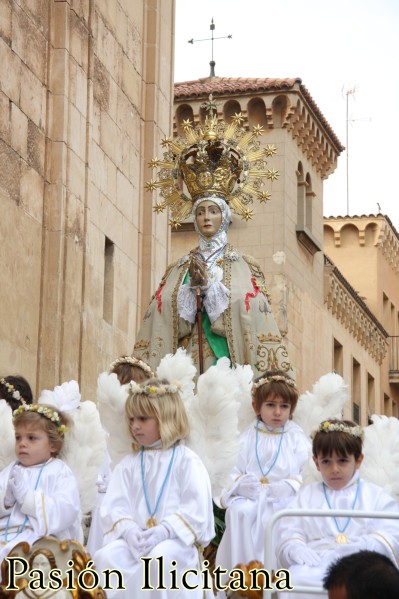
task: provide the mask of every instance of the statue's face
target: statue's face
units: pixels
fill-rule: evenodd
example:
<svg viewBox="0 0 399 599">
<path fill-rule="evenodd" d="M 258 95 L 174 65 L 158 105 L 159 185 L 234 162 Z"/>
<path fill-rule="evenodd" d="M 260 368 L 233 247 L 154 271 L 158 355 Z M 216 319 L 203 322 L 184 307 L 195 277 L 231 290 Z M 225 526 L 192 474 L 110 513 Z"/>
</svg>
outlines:
<svg viewBox="0 0 399 599">
<path fill-rule="evenodd" d="M 197 207 L 195 216 L 198 229 L 203 236 L 209 238 L 215 235 L 218 231 L 222 222 L 222 214 L 219 206 L 210 200 L 205 200 Z"/>
<path fill-rule="evenodd" d="M 44 574 L 46 576 L 48 575 L 51 569 L 51 565 L 47 556 L 41 553 L 40 553 L 36 555 L 32 561 L 32 569 L 37 569 L 41 570 Z"/>
</svg>

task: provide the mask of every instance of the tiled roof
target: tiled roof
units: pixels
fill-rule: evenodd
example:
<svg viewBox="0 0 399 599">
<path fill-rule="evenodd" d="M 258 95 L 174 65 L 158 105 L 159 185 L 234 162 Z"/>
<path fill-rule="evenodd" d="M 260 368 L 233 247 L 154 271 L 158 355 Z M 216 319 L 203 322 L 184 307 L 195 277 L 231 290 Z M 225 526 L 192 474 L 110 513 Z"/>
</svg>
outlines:
<svg viewBox="0 0 399 599">
<path fill-rule="evenodd" d="M 183 82 L 174 83 L 174 93 L 175 101 L 187 100 L 187 101 L 213 94 L 225 95 L 230 94 L 246 94 L 248 93 L 299 90 L 311 109 L 324 127 L 336 145 L 338 150 L 342 152 L 345 148 L 338 139 L 333 130 L 327 121 L 300 78 L 244 78 L 208 77 L 208 78 Z"/>
<path fill-rule="evenodd" d="M 233 93 L 245 93 L 258 91 L 267 91 L 288 90 L 292 88 L 295 83 L 301 84 L 301 79 L 297 78 L 288 78 L 284 79 L 270 78 L 243 78 L 209 77 L 209 78 L 183 82 L 179 83 L 175 83 L 175 99 L 189 98 L 193 99 L 200 96 L 218 93 L 218 94 Z"/>
</svg>

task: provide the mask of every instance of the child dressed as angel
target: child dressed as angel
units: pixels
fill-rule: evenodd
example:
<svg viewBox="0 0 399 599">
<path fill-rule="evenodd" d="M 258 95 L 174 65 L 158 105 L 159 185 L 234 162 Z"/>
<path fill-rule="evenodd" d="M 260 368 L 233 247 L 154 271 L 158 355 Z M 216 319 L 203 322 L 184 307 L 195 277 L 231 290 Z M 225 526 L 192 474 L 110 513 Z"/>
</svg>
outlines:
<svg viewBox="0 0 399 599">
<path fill-rule="evenodd" d="M 218 501 L 222 507 L 227 508 L 225 519 L 226 529 L 217 552 L 216 563 L 229 571 L 239 563 L 246 564 L 254 559 L 263 562 L 264 546 L 264 534 L 266 523 L 275 510 L 284 507 L 297 492 L 301 484 L 301 470 L 310 458 L 310 441 L 301 428 L 291 420 L 298 400 L 298 392 L 294 381 L 284 371 L 272 370 L 266 372 L 254 382 L 252 390 L 253 399 L 252 403 L 256 419 L 241 436 L 241 448 L 236 465 L 231 473 L 231 485 L 223 490 Z"/>
<path fill-rule="evenodd" d="M 116 466 L 112 473 L 108 488 L 100 510 L 104 533 L 104 546 L 95 553 L 94 560 L 98 572 L 115 567 L 123 574 L 126 590 L 119 589 L 115 586 L 106 592 L 109 599 L 117 597 L 131 597 L 166 598 L 171 596 L 168 572 L 173 568 L 178 574 L 179 598 L 203 599 L 204 593 L 201 580 L 202 550 L 214 537 L 214 524 L 209 476 L 200 458 L 183 443 L 188 434 L 189 428 L 186 412 L 177 387 L 153 378 L 139 385 L 133 382 L 125 406 L 125 411 L 132 439 L 133 453 L 125 456 Z M 181 575 L 190 570 L 189 583 L 192 589 L 181 587 Z M 148 570 L 145 576 L 142 557 L 148 557 Z M 160 566 L 159 555 L 163 558 L 164 572 L 159 571 Z M 159 589 L 159 581 L 163 578 L 167 582 Z M 146 578 L 148 585 L 146 591 L 142 588 Z"/>
<path fill-rule="evenodd" d="M 23 541 L 32 543 L 41 536 L 52 535 L 62 539 L 79 539 L 81 534 L 81 516 L 78 484 L 71 470 L 58 456 L 64 443 L 64 438 L 71 423 L 64 413 L 49 406 L 36 404 L 23 404 L 14 411 L 13 420 L 15 431 L 15 450 L 17 459 L 0 472 L 0 563 L 16 544 Z"/>
<path fill-rule="evenodd" d="M 399 554 L 399 504 L 380 487 L 359 477 L 359 469 L 363 459 L 362 447 L 363 429 L 352 421 L 331 419 L 321 423 L 313 438 L 313 459 L 322 477 L 322 481 L 303 486 L 288 508 L 297 509 L 317 509 L 329 511 L 333 509 L 390 512 L 397 512 L 398 519 L 386 519 L 350 517 L 346 518 L 328 517 L 288 517 L 280 521 L 276 528 L 278 566 L 289 569 L 293 586 L 300 585 L 322 587 L 322 581 L 330 565 L 339 558 L 363 550 L 376 551 L 393 559 Z M 281 593 L 281 598 L 300 598 L 303 594 Z M 327 597 L 326 593 L 311 597 Z"/>
</svg>

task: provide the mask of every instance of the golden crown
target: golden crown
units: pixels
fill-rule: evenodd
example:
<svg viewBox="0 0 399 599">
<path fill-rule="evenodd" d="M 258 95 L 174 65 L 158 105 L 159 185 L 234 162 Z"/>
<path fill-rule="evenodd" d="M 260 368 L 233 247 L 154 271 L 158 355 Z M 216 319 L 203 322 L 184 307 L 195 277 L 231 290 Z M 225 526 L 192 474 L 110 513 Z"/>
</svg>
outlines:
<svg viewBox="0 0 399 599">
<path fill-rule="evenodd" d="M 195 126 L 188 120 L 183 121 L 184 137 L 162 139 L 162 145 L 166 150 L 163 161 L 155 157 L 149 164 L 149 168 L 158 168 L 157 179 L 146 182 L 146 190 L 151 192 L 158 189 L 163 200 L 154 205 L 154 211 L 158 213 L 169 207 L 171 212 L 170 224 L 176 229 L 191 212 L 193 202 L 202 197 L 218 196 L 224 198 L 234 212 L 246 220 L 252 218 L 253 212 L 248 206 L 252 203 L 254 197 L 263 203 L 271 198 L 270 192 L 261 190 L 264 178 L 274 181 L 280 174 L 274 169 L 266 169 L 265 157 L 276 155 L 276 147 L 269 144 L 262 148 L 257 138 L 263 134 L 263 128 L 258 125 L 247 131 L 241 125 L 244 119 L 241 113 L 234 115 L 229 124 L 217 118 L 216 106 L 211 96 L 205 105 L 209 113 L 204 123 Z M 183 182 L 190 195 L 185 194 Z"/>
</svg>

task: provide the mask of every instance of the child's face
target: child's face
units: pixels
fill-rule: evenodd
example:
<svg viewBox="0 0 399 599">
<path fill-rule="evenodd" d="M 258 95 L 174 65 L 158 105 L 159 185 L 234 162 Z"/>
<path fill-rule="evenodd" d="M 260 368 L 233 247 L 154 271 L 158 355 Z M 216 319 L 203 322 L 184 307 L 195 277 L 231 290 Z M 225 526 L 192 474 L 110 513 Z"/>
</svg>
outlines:
<svg viewBox="0 0 399 599">
<path fill-rule="evenodd" d="M 15 450 L 17 458 L 22 465 L 26 467 L 43 463 L 49 459 L 56 450 L 54 444 L 50 441 L 46 432 L 40 428 L 32 426 L 31 424 L 20 424 L 15 427 Z"/>
<path fill-rule="evenodd" d="M 158 420 L 154 417 L 142 416 L 129 417 L 129 425 L 131 434 L 139 445 L 146 447 L 150 446 L 160 439 L 160 433 Z"/>
<path fill-rule="evenodd" d="M 267 398 L 261 405 L 260 410 L 257 409 L 254 401 L 252 405 L 256 415 L 259 416 L 265 425 L 271 428 L 279 428 L 285 425 L 288 419 L 289 419 L 291 406 L 289 402 L 286 402 L 280 395 L 275 395 Z"/>
<path fill-rule="evenodd" d="M 334 451 L 331 456 L 325 456 L 319 455 L 313 458 L 317 468 L 320 472 L 325 483 L 331 488 L 335 490 L 339 490 L 345 487 L 361 464 L 363 459 L 363 454 L 356 460 L 353 454 L 344 457 L 340 456 Z"/>
</svg>

